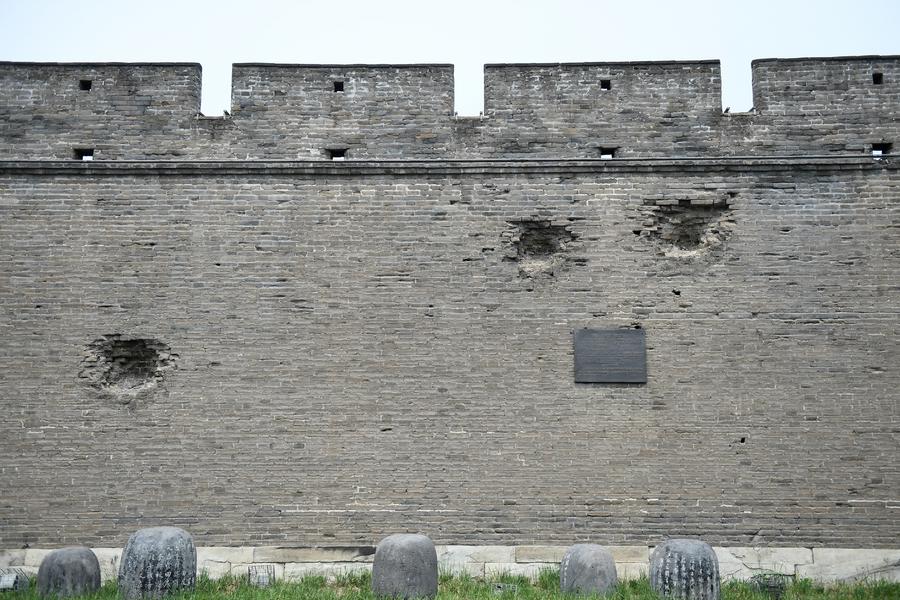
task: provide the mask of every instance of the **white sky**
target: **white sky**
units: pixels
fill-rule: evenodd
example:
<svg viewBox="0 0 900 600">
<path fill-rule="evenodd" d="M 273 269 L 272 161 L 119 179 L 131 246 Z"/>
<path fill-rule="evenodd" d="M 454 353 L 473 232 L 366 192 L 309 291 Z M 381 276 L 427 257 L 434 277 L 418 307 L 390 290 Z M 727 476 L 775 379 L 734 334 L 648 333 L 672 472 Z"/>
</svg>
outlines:
<svg viewBox="0 0 900 600">
<path fill-rule="evenodd" d="M 475 115 L 482 110 L 482 64 L 497 62 L 595 62 L 624 60 L 721 59 L 723 72 L 723 104 L 738 112 L 751 106 L 750 62 L 753 58 L 871 54 L 900 54 L 900 0 L 718 0 L 601 0 L 489 1 L 455 0 L 440 3 L 423 0 L 215 0 L 0 0 L 0 60 L 31 61 L 161 61 L 200 62 L 203 66 L 203 112 L 208 115 L 220 114 L 230 103 L 230 64 L 236 62 L 338 63 L 400 63 L 433 62 L 456 64 L 456 108 L 460 115 Z"/>
</svg>

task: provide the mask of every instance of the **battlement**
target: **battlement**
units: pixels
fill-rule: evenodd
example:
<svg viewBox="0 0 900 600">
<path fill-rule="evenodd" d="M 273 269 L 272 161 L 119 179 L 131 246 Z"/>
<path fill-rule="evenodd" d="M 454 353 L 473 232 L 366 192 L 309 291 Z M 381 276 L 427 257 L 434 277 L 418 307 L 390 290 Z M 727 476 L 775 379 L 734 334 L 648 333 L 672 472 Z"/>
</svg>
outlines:
<svg viewBox="0 0 900 600">
<path fill-rule="evenodd" d="M 0 111 L 12 117 L 29 112 L 37 114 L 71 114 L 77 119 L 85 113 L 91 115 L 118 115 L 136 117 L 169 114 L 176 116 L 194 116 L 199 112 L 201 87 L 201 65 L 194 63 L 22 63 L 0 62 Z"/>
<path fill-rule="evenodd" d="M 845 112 L 860 110 L 870 113 L 897 113 L 900 103 L 900 56 L 862 56 L 854 57 L 776 59 L 759 59 L 752 62 L 754 104 L 758 111 L 799 116 L 815 116 L 824 112 Z"/>
<path fill-rule="evenodd" d="M 720 63 L 716 60 L 690 62 L 631 62 L 532 64 L 485 64 L 485 106 L 487 114 L 496 115 L 524 110 L 534 111 L 539 109 L 579 113 L 601 111 L 620 116 L 636 109 L 664 112 L 674 105 L 683 110 L 689 104 L 702 109 L 721 109 Z"/>
<path fill-rule="evenodd" d="M 201 66 L 193 63 L 0 63 L 0 157 L 7 159 L 57 159 L 91 157 L 99 160 L 180 158 L 203 159 L 304 159 L 615 158 L 862 153 L 889 148 L 900 135 L 900 56 L 862 56 L 825 58 L 763 59 L 752 61 L 754 108 L 750 113 L 722 113 L 720 64 L 717 60 L 684 61 L 533 64 L 489 64 L 484 67 L 485 111 L 479 118 L 455 118 L 452 64 L 349 65 L 309 65 L 242 63 L 233 65 L 232 110 L 223 118 L 205 118 L 200 114 Z"/>
</svg>

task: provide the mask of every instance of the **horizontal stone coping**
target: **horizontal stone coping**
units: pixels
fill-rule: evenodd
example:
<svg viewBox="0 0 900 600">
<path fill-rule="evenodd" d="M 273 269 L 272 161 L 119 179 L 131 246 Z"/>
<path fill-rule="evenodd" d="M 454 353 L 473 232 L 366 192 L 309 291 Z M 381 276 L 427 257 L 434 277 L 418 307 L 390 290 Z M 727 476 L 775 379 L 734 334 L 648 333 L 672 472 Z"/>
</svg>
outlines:
<svg viewBox="0 0 900 600">
<path fill-rule="evenodd" d="M 660 172 L 767 171 L 895 170 L 900 168 L 900 162 L 891 157 L 874 158 L 867 155 L 854 154 L 834 156 L 801 156 L 684 158 L 574 159 L 555 160 L 543 159 L 402 160 L 353 160 L 341 161 L 305 160 L 104 160 L 90 161 L 62 160 L 0 160 L 0 173 L 21 173 L 33 175 L 106 175 L 151 173 L 155 175 L 195 175 L 205 173 L 247 175 L 251 174 L 333 176 L 372 175 L 416 175 L 545 173 L 550 174 L 643 172 L 648 173 Z"/>
<path fill-rule="evenodd" d="M 452 68 L 455 66 L 451 63 L 400 63 L 396 64 L 384 63 L 374 63 L 370 64 L 362 63 L 313 63 L 309 64 L 303 63 L 277 63 L 255 62 L 244 62 L 242 63 L 233 63 L 232 67 L 237 68 L 251 67 L 254 68 L 279 68 L 302 69 L 325 69 L 329 70 L 350 69 L 404 69 L 427 68 Z"/>
<path fill-rule="evenodd" d="M 593 67 L 618 66 L 719 64 L 721 59 L 699 59 L 695 60 L 651 60 L 564 62 L 484 63 L 484 68 L 529 67 L 579 67 L 584 66 Z M 454 67 L 452 63 L 332 63 L 289 63 L 241 62 L 232 64 L 233 67 L 281 67 L 304 68 L 383 68 Z M 196 62 L 169 62 L 165 61 L 155 62 L 128 62 L 114 61 L 110 62 L 72 61 L 0 61 L 0 65 L 29 66 L 113 67 L 150 66 L 201 66 Z M 900 55 L 848 55 L 842 56 L 795 57 L 780 58 L 776 57 L 768 57 L 752 59 L 751 64 L 770 62 L 845 62 L 900 59 Z"/>
<path fill-rule="evenodd" d="M 484 69 L 495 68 L 556 68 L 579 67 L 616 67 L 639 66 L 680 66 L 709 64 L 720 65 L 720 59 L 699 59 L 697 60 L 645 60 L 625 61 L 551 62 L 544 63 L 538 62 L 514 63 L 488 63 L 484 64 Z"/>
<path fill-rule="evenodd" d="M 90 68 L 117 67 L 194 67 L 201 68 L 201 63 L 195 62 L 92 62 L 84 61 L 62 62 L 22 61 L 0 61 L 0 66 L 44 67 L 76 67 L 81 68 L 85 67 Z"/>
<path fill-rule="evenodd" d="M 900 55 L 848 55 L 846 56 L 810 57 L 801 57 L 779 58 L 776 57 L 752 59 L 751 64 L 770 62 L 784 63 L 801 62 L 847 62 L 858 61 L 862 62 L 883 60 L 888 61 L 900 59 Z"/>
</svg>

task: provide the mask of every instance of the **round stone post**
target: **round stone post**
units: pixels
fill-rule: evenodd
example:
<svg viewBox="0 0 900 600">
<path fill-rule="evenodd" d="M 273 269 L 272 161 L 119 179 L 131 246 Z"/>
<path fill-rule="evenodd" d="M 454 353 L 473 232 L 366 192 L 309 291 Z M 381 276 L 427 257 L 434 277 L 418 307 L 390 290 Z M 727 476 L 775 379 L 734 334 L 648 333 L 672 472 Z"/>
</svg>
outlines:
<svg viewBox="0 0 900 600">
<path fill-rule="evenodd" d="M 570 547 L 565 554 L 560 566 L 560 586 L 562 592 L 588 595 L 593 594 L 604 595 L 613 591 L 617 585 L 617 573 L 614 560 L 610 552 L 602 546 L 594 544 L 577 544 Z"/>
<path fill-rule="evenodd" d="M 667 598 L 674 598 L 686 600 L 719 600 L 720 581 L 718 559 L 711 546 L 699 540 L 673 539 L 665 542 L 655 548 L 650 558 L 650 578 L 651 586 L 655 592 Z"/>
<path fill-rule="evenodd" d="M 420 598 L 433 598 L 437 595 L 438 579 L 437 557 L 434 544 L 427 536 L 414 534 L 395 534 L 384 539 L 377 545 L 374 559 L 372 577 L 372 589 L 375 596 L 407 599 Z"/>
<path fill-rule="evenodd" d="M 183 588 L 193 589 L 196 578 L 196 552 L 191 535 L 182 529 L 174 527 L 156 527 L 138 530 L 130 537 L 122 554 L 118 577 L 119 592 L 127 600 L 135 600 L 139 598 L 159 598 Z"/>
<path fill-rule="evenodd" d="M 65 598 L 92 594 L 100 588 L 101 580 L 101 575 L 99 562 L 96 556 L 89 548 L 78 546 L 55 550 L 46 555 L 40 565 L 37 577 L 37 587 L 40 597 L 50 597 Z"/>
</svg>

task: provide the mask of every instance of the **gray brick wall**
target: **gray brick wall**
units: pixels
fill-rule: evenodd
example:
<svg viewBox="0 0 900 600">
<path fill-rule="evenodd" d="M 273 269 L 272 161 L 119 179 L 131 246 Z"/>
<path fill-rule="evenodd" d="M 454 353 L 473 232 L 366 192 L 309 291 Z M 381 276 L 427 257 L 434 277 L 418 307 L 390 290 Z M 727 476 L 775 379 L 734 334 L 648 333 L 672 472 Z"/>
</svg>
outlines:
<svg viewBox="0 0 900 600">
<path fill-rule="evenodd" d="M 342 66 L 239 64 L 233 68 L 233 108 L 235 133 L 233 155 L 240 158 L 293 158 L 313 160 L 325 158 L 324 149 L 349 148 L 348 159 L 384 158 L 394 159 L 410 157 L 445 158 L 449 152 L 453 102 L 453 65 Z M 343 91 L 335 91 L 335 82 L 341 85 Z"/>
<path fill-rule="evenodd" d="M 121 163 L 0 162 L 0 349 L 3 431 L 0 441 L 0 548 L 70 544 L 117 546 L 138 526 L 165 523 L 186 526 L 202 545 L 371 544 L 388 532 L 422 530 L 443 544 L 561 544 L 587 539 L 614 545 L 652 545 L 664 536 L 700 536 L 719 545 L 890 547 L 898 540 L 897 373 L 898 174 L 896 161 L 862 158 L 650 161 Z M 576 385 L 573 381 L 572 330 L 636 325 L 648 333 L 648 385 Z M 145 340 L 173 363 L 142 388 L 124 380 L 108 388 L 97 382 L 97 353 L 124 340 Z M 515 253 L 520 222 L 529 220 L 566 227 L 573 237 L 552 260 L 528 265 Z M 693 248 L 674 245 L 670 229 L 708 214 L 710 228 Z"/>
<path fill-rule="evenodd" d="M 349 159 L 600 158 L 602 148 L 616 148 L 618 158 L 860 154 L 870 152 L 872 143 L 896 143 L 900 137 L 900 60 L 897 56 L 760 60 L 753 63 L 754 113 L 721 112 L 719 61 L 486 65 L 485 70 L 485 114 L 480 118 L 453 117 L 453 70 L 451 65 L 233 65 L 232 114 L 226 118 L 199 116 L 200 66 L 193 64 L 88 64 L 0 63 L 0 159 L 69 159 L 75 148 L 95 148 L 95 159 L 252 159 L 327 160 L 326 149 L 347 148 Z M 91 91 L 78 90 L 81 79 L 93 79 Z M 882 84 L 873 83 L 874 73 L 882 74 Z M 344 90 L 336 93 L 334 82 L 343 82 Z"/>
<path fill-rule="evenodd" d="M 508 157 L 527 156 L 599 158 L 599 148 L 618 148 L 617 156 L 699 156 L 716 154 L 721 116 L 721 86 L 718 60 L 699 62 L 566 64 L 548 65 L 487 65 L 485 69 L 485 107 L 488 118 L 483 122 L 479 153 L 487 156 Z"/>
<path fill-rule="evenodd" d="M 201 68 L 199 64 L 49 63 L 7 63 L 0 63 L 0 158 L 53 159 L 71 159 L 75 148 L 94 148 L 96 160 L 196 157 L 196 153 L 185 148 L 200 109 Z M 80 81 L 90 81 L 90 90 L 81 90 Z"/>
<path fill-rule="evenodd" d="M 0 481 L 0 549 L 78 544 L 117 546 L 138 526 L 167 523 L 187 527 L 202 545 L 369 545 L 386 533 L 421 530 L 443 544 L 568 544 L 653 545 L 665 536 L 701 536 L 719 545 L 888 548 L 898 540 L 898 303 L 898 175 L 896 158 L 872 159 L 871 144 L 896 142 L 900 85 L 897 56 L 755 61 L 753 114 L 721 113 L 718 62 L 488 65 L 484 118 L 454 118 L 452 67 L 445 65 L 235 65 L 232 115 L 220 119 L 199 116 L 200 68 L 194 64 L 0 64 Z M 580 327 L 637 327 L 646 329 L 649 377 L 646 386 L 574 384 L 572 331 Z M 325 150 L 348 148 L 347 163 L 329 163 Z M 77 148 L 95 149 L 93 163 L 73 160 Z M 590 160 L 614 146 L 620 161 Z"/>
</svg>

